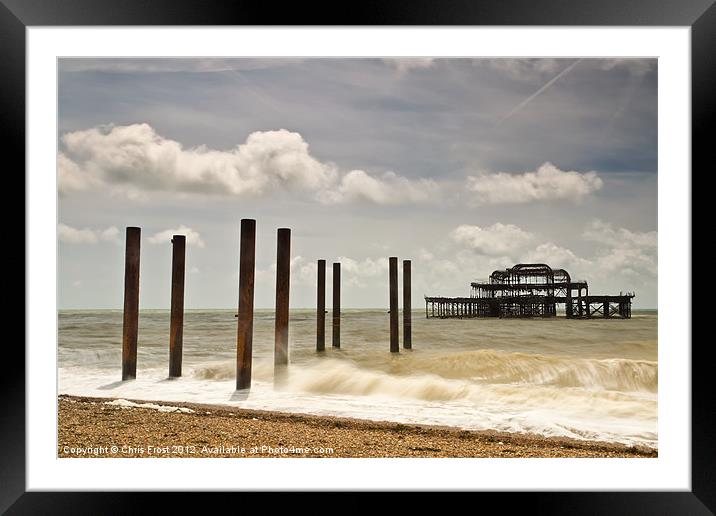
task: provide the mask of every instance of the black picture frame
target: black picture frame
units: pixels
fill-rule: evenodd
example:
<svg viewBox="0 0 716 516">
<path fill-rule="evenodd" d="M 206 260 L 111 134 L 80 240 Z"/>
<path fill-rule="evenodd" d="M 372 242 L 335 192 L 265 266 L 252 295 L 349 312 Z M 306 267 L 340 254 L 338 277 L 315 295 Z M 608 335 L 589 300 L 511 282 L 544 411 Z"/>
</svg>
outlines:
<svg viewBox="0 0 716 516">
<path fill-rule="evenodd" d="M 454 25 L 691 26 L 692 116 L 692 170 L 705 167 L 710 154 L 716 109 L 716 6 L 713 0 L 506 0 L 498 1 L 364 0 L 350 4 L 288 3 L 277 10 L 274 4 L 239 0 L 0 0 L 0 117 L 0 142 L 7 156 L 14 156 L 17 170 L 25 168 L 25 30 L 27 26 L 198 25 Z M 510 503 L 518 502 L 544 513 L 595 514 L 713 514 L 716 509 L 716 459 L 714 439 L 715 388 L 709 383 L 712 366 L 707 356 L 711 338 L 692 342 L 692 483 L 690 492 L 607 492 L 509 493 Z M 2 451 L 0 458 L 0 512 L 11 514 L 123 514 L 148 510 L 148 494 L 106 493 L 26 492 L 25 391 L 25 350 L 6 341 L 3 356 L 16 367 L 3 367 L 0 382 L 3 404 L 0 419 Z M 186 496 L 176 493 L 161 493 L 163 509 L 169 511 L 185 508 Z M 220 498 L 237 497 L 234 493 L 212 494 L 212 502 L 223 505 Z M 483 493 L 484 497 L 506 496 L 495 493 Z M 682 342 L 668 342 L 661 345 L 688 345 Z"/>
</svg>

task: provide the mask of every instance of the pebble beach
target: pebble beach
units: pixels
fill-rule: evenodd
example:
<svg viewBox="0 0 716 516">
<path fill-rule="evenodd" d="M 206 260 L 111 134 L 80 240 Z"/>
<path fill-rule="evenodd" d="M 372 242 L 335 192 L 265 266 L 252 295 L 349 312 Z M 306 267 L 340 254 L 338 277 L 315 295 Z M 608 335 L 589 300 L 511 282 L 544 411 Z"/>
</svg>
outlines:
<svg viewBox="0 0 716 516">
<path fill-rule="evenodd" d="M 652 448 L 525 434 L 485 431 L 472 431 L 441 427 L 253 410 L 216 405 L 84 397 L 61 395 L 58 399 L 58 458 L 100 458 L 145 457 L 151 458 L 262 457 L 386 458 L 419 457 L 523 458 L 528 457 L 554 458 L 575 457 L 642 458 L 657 457 L 658 452 Z"/>
</svg>

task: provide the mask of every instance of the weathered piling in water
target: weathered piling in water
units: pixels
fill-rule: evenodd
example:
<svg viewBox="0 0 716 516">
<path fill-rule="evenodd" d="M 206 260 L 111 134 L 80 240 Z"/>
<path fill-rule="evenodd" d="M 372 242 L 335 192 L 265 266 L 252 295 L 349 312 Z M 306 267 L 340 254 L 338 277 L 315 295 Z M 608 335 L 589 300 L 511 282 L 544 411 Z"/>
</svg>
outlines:
<svg viewBox="0 0 716 516">
<path fill-rule="evenodd" d="M 326 261 L 320 258 L 317 263 L 317 326 L 316 351 L 321 352 L 325 350 L 325 290 L 326 268 Z"/>
<path fill-rule="evenodd" d="M 412 308 L 411 297 L 411 260 L 403 260 L 403 349 L 412 349 L 412 316 L 411 312 Z"/>
<path fill-rule="evenodd" d="M 237 390 L 246 389 L 251 387 L 252 355 L 252 344 L 254 297 L 255 253 L 255 243 L 256 221 L 252 219 L 241 219 L 239 285 L 238 327 L 237 332 L 237 361 L 236 384 Z"/>
<path fill-rule="evenodd" d="M 398 314 L 398 270 L 397 257 L 389 257 L 389 294 L 390 316 L 390 352 L 399 352 L 399 338 L 398 323 L 399 319 Z"/>
<path fill-rule="evenodd" d="M 290 264 L 291 256 L 290 252 L 291 238 L 291 230 L 287 228 L 279 228 L 277 234 L 277 257 L 276 280 L 275 323 L 275 334 L 274 363 L 276 367 L 288 364 L 289 305 L 290 275 Z"/>
<path fill-rule="evenodd" d="M 333 287 L 332 302 L 333 306 L 332 321 L 332 347 L 336 348 L 340 348 L 340 312 L 341 308 L 340 295 L 340 285 L 341 281 L 340 272 L 340 263 L 333 263 L 333 273 L 332 277 Z"/>
<path fill-rule="evenodd" d="M 185 265 L 185 259 L 186 237 L 183 235 L 173 235 L 172 240 L 172 273 L 171 296 L 170 332 L 169 347 L 169 377 L 180 377 L 182 373 L 183 337 L 184 303 Z"/>
<path fill-rule="evenodd" d="M 140 245 L 141 229 L 137 227 L 126 227 L 125 254 L 125 271 L 124 294 L 123 327 L 122 352 L 122 380 L 136 379 L 137 349 L 139 304 Z"/>
</svg>

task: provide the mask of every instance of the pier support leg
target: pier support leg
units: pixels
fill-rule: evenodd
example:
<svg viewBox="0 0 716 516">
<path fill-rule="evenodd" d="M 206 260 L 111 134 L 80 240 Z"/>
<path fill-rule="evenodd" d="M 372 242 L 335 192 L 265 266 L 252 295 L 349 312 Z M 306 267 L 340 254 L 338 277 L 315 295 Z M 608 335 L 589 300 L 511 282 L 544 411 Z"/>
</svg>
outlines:
<svg viewBox="0 0 716 516">
<path fill-rule="evenodd" d="M 332 279 L 333 283 L 333 290 L 332 301 L 333 305 L 332 322 L 332 347 L 336 348 L 340 348 L 340 312 L 341 308 L 340 295 L 340 287 L 341 283 L 340 270 L 340 263 L 333 263 L 333 275 Z"/>
<path fill-rule="evenodd" d="M 326 260 L 318 260 L 317 265 L 317 328 L 316 351 L 321 352 L 325 350 L 325 290 L 326 268 Z"/>
<path fill-rule="evenodd" d="M 585 314 L 587 318 L 591 318 L 593 314 L 592 315 L 591 310 L 590 301 L 588 288 L 585 288 L 585 294 L 584 298 L 585 302 Z"/>
<path fill-rule="evenodd" d="M 123 322 L 122 359 L 122 380 L 136 379 L 139 302 L 139 282 L 141 229 L 137 227 L 126 227 L 124 303 Z"/>
<path fill-rule="evenodd" d="M 412 319 L 411 286 L 411 260 L 403 260 L 403 349 L 412 349 Z"/>
<path fill-rule="evenodd" d="M 252 219 L 241 219 L 240 256 L 239 287 L 238 327 L 237 334 L 237 361 L 236 384 L 236 390 L 249 389 L 251 385 L 252 361 L 252 345 L 254 298 L 255 252 L 255 243 L 256 221 Z"/>
<path fill-rule="evenodd" d="M 397 257 L 389 257 L 389 294 L 390 316 L 390 352 L 399 352 L 399 335 L 398 326 L 399 322 L 398 313 L 398 272 Z"/>
<path fill-rule="evenodd" d="M 603 303 L 603 316 L 604 318 L 608 318 L 609 317 L 610 305 L 608 301 L 607 301 Z"/>
<path fill-rule="evenodd" d="M 174 235 L 171 240 L 172 244 L 172 273 L 171 296 L 170 334 L 169 351 L 169 377 L 180 377 L 182 373 L 183 335 L 184 305 L 185 263 L 186 236 L 182 235 Z"/>
<path fill-rule="evenodd" d="M 274 366 L 282 366 L 288 364 L 289 307 L 290 275 L 290 265 L 291 255 L 290 251 L 291 241 L 291 230 L 287 228 L 279 228 L 277 234 L 277 258 L 276 281 L 275 320 L 275 333 Z"/>
</svg>

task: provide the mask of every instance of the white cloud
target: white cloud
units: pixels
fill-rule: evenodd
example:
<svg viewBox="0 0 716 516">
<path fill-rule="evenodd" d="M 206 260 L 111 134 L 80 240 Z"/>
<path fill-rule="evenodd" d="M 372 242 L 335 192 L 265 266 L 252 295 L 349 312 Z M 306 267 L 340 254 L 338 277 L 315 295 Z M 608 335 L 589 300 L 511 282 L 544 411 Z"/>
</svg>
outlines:
<svg viewBox="0 0 716 516">
<path fill-rule="evenodd" d="M 59 68 L 61 72 L 95 72 L 93 71 L 116 73 L 168 73 L 172 72 L 201 73 L 253 70 L 300 65 L 304 60 L 300 58 L 97 58 L 65 58 L 59 60 Z"/>
<path fill-rule="evenodd" d="M 320 162 L 309 153 L 309 146 L 300 134 L 283 129 L 251 133 L 245 142 L 228 151 L 210 149 L 205 146 L 185 149 L 179 142 L 160 136 L 149 124 L 135 124 L 126 126 L 105 126 L 67 133 L 61 138 L 65 150 L 58 155 L 59 187 L 61 194 L 101 187 L 111 192 L 131 198 L 141 198 L 146 191 L 155 191 L 255 196 L 279 189 L 309 193 L 325 204 L 360 200 L 382 204 L 429 201 L 437 192 L 437 183 L 428 179 L 410 180 L 391 172 L 375 177 L 361 170 L 354 170 L 342 176 L 333 164 Z"/>
<path fill-rule="evenodd" d="M 255 132 L 249 135 L 246 142 L 229 151 L 218 151 L 203 146 L 186 149 L 178 142 L 159 136 L 149 124 L 100 127 L 67 133 L 62 138 L 65 153 L 62 159 L 64 174 L 60 176 L 60 190 L 89 188 L 98 182 L 112 186 L 131 186 L 145 190 L 172 190 L 177 191 L 232 194 L 260 194 L 273 187 L 283 186 L 314 190 L 325 187 L 334 179 L 335 171 L 332 166 L 322 164 L 309 154 L 308 145 L 299 134 L 282 129 L 277 131 Z"/>
<path fill-rule="evenodd" d="M 431 250 L 419 249 L 413 260 L 413 291 L 427 295 L 468 296 L 470 291 L 470 281 L 486 281 L 490 273 L 497 269 L 503 269 L 514 264 L 515 260 L 511 257 L 503 255 L 491 255 L 481 254 L 472 249 L 457 249 L 447 244 L 433 246 Z"/>
<path fill-rule="evenodd" d="M 119 242 L 119 231 L 117 227 L 113 226 L 101 231 L 99 235 L 101 240 L 115 242 Z"/>
<path fill-rule="evenodd" d="M 396 69 L 399 74 L 404 74 L 415 69 L 424 69 L 431 68 L 435 62 L 434 58 L 387 58 L 382 60 L 390 66 Z"/>
<path fill-rule="evenodd" d="M 388 257 L 370 258 L 370 257 L 360 260 L 353 259 L 345 256 L 340 256 L 332 260 L 327 260 L 326 267 L 326 272 L 329 278 L 332 273 L 332 265 L 335 261 L 341 264 L 341 284 L 347 287 L 365 288 L 383 280 L 387 281 L 388 267 Z M 308 286 L 315 288 L 317 277 L 317 261 L 309 260 L 300 255 L 291 258 L 290 268 L 291 284 L 297 286 Z M 269 267 L 256 270 L 256 281 L 268 285 L 275 285 L 276 271 L 276 264 L 274 261 Z M 330 289 L 330 278 L 328 284 Z"/>
<path fill-rule="evenodd" d="M 102 241 L 116 243 L 120 243 L 118 227 L 112 226 L 103 230 L 99 229 L 91 229 L 87 228 L 81 229 L 74 228 L 62 223 L 58 223 L 58 237 L 60 241 L 71 243 L 97 243 Z"/>
<path fill-rule="evenodd" d="M 77 164 L 66 156 L 63 152 L 59 152 L 57 160 L 58 189 L 61 196 L 73 191 L 82 191 L 97 185 L 94 176 L 87 176 Z"/>
<path fill-rule="evenodd" d="M 634 76 L 641 77 L 656 67 L 657 62 L 656 59 L 624 58 L 617 59 L 601 59 L 587 60 L 596 64 L 601 70 L 624 69 Z"/>
<path fill-rule="evenodd" d="M 611 224 L 595 219 L 582 234 L 583 239 L 601 244 L 594 254 L 586 258 L 578 256 L 571 250 L 551 242 L 541 244 L 524 255 L 526 261 L 546 263 L 554 267 L 562 267 L 571 272 L 573 278 L 589 279 L 621 285 L 633 287 L 636 281 L 656 277 L 658 268 L 657 251 L 657 231 L 636 232 L 623 228 L 614 228 Z"/>
<path fill-rule="evenodd" d="M 624 228 L 614 228 L 611 224 L 595 219 L 583 233 L 583 237 L 587 240 L 599 243 L 603 246 L 595 260 L 601 270 L 605 273 L 620 273 L 635 276 L 645 276 L 656 277 L 658 270 L 658 258 L 657 254 L 658 242 L 658 231 L 637 232 Z"/>
<path fill-rule="evenodd" d="M 593 293 L 614 293 L 623 289 L 634 290 L 649 284 L 650 278 L 656 274 L 656 256 L 648 250 L 649 240 L 632 231 L 625 233 L 618 229 L 612 230 L 617 234 L 638 235 L 625 239 L 626 244 L 619 247 L 610 242 L 593 254 L 582 256 L 563 244 L 552 241 L 539 241 L 540 235 L 534 234 L 515 225 L 498 223 L 483 227 L 463 224 L 455 228 L 444 241 L 435 242 L 428 248 L 418 248 L 400 255 L 400 259 L 409 258 L 413 260 L 413 291 L 417 293 L 452 296 L 469 295 L 471 281 L 486 281 L 492 271 L 513 266 L 517 263 L 546 263 L 555 268 L 566 268 L 574 280 L 588 280 Z M 327 272 L 330 278 L 332 261 L 341 263 L 342 283 L 346 288 L 364 292 L 372 289 L 387 288 L 388 268 L 388 256 L 384 255 L 357 259 L 343 256 L 327 261 Z M 316 288 L 316 260 L 307 260 L 299 255 L 291 259 L 291 285 Z M 257 281 L 273 287 L 275 280 L 275 263 L 265 269 L 257 270 Z M 643 243 L 646 248 L 637 248 L 633 243 Z M 599 228 L 612 228 L 607 224 L 600 223 Z"/>
<path fill-rule="evenodd" d="M 555 244 L 551 242 L 547 242 L 539 245 L 534 249 L 524 255 L 524 261 L 527 263 L 544 263 L 549 265 L 553 268 L 563 268 L 572 273 L 584 274 L 592 263 L 589 260 L 578 257 L 572 250 Z"/>
<path fill-rule="evenodd" d="M 634 246 L 653 249 L 657 248 L 657 231 L 639 232 L 634 232 L 624 228 L 615 229 L 611 224 L 598 220 L 594 220 L 583 234 L 584 239 L 604 244 L 621 247 L 628 246 Z"/>
<path fill-rule="evenodd" d="M 173 235 L 184 235 L 186 238 L 186 244 L 202 248 L 206 246 L 198 232 L 184 225 L 180 225 L 177 229 L 167 229 L 156 233 L 148 238 L 148 241 L 153 244 L 163 244 L 170 243 Z"/>
<path fill-rule="evenodd" d="M 523 80 L 536 80 L 559 72 L 575 61 L 570 58 L 541 58 L 493 59 L 479 58 L 472 61 L 474 66 L 486 67 L 504 74 L 512 79 Z M 623 69 L 635 76 L 642 76 L 656 67 L 656 59 L 633 58 L 606 59 L 602 58 L 582 58 L 580 62 L 580 69 L 589 70 L 609 71 L 615 69 Z"/>
<path fill-rule="evenodd" d="M 619 247 L 612 249 L 596 258 L 596 262 L 600 269 L 605 273 L 616 273 L 634 276 L 644 276 L 657 277 L 658 268 L 656 255 L 634 247 Z"/>
<path fill-rule="evenodd" d="M 341 203 L 347 201 L 363 200 L 378 204 L 397 204 L 426 202 L 434 199 L 438 196 L 439 188 L 436 182 L 428 179 L 412 180 L 399 176 L 392 172 L 387 172 L 380 177 L 374 177 L 361 170 L 353 170 L 343 176 L 337 187 L 320 193 L 319 198 L 323 203 Z"/>
<path fill-rule="evenodd" d="M 302 255 L 298 255 L 291 258 L 290 263 L 290 281 L 291 285 L 315 286 L 317 279 L 317 265 L 316 261 L 308 261 Z M 269 285 L 275 286 L 277 265 L 274 261 L 269 267 L 256 269 L 256 279 L 257 283 L 263 283 Z M 327 264 L 327 270 L 330 271 L 330 264 Z"/>
<path fill-rule="evenodd" d="M 486 67 L 504 74 L 513 79 L 524 80 L 542 76 L 546 74 L 550 75 L 558 72 L 574 61 L 570 59 L 538 58 L 519 58 L 515 59 L 503 58 L 496 59 L 484 58 L 472 59 L 473 66 Z"/>
<path fill-rule="evenodd" d="M 470 225 L 460 225 L 450 233 L 451 239 L 459 248 L 442 245 L 435 246 L 429 250 L 420 249 L 416 257 L 416 270 L 421 269 L 432 285 L 439 284 L 445 289 L 440 294 L 457 295 L 464 291 L 465 283 L 476 279 L 485 280 L 493 270 L 510 267 L 517 263 L 545 263 L 554 268 L 563 268 L 570 272 L 573 279 L 586 280 L 599 292 L 607 293 L 624 289 L 632 290 L 650 285 L 657 273 L 657 231 L 637 232 L 624 228 L 616 228 L 610 224 L 596 220 L 583 233 L 583 238 L 601 244 L 593 253 L 583 255 L 556 241 L 539 241 L 540 235 L 530 233 L 515 225 L 498 223 L 485 227 Z M 428 284 L 415 275 L 418 285 Z"/>
<path fill-rule="evenodd" d="M 477 252 L 488 255 L 504 255 L 513 253 L 525 247 L 533 238 L 532 234 L 523 230 L 517 226 L 509 224 L 496 223 L 488 227 L 482 227 L 474 225 L 461 225 L 452 231 L 451 235 L 454 241 Z"/>
<path fill-rule="evenodd" d="M 584 173 L 573 171 L 563 171 L 550 163 L 544 163 L 535 171 L 518 174 L 511 174 L 503 172 L 491 174 L 487 173 L 474 176 L 468 176 L 467 183 L 467 190 L 473 194 L 473 201 L 478 204 L 523 203 L 534 201 L 565 199 L 573 201 L 579 201 L 584 197 L 599 189 L 604 185 L 602 179 L 593 171 Z"/>
<path fill-rule="evenodd" d="M 374 258 L 366 258 L 362 260 L 357 260 L 343 256 L 339 256 L 335 261 L 341 263 L 341 282 L 347 286 L 352 287 L 364 288 L 372 279 L 383 277 L 387 280 L 388 270 L 388 257 Z"/>
</svg>

